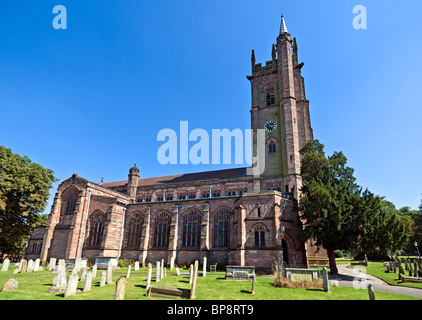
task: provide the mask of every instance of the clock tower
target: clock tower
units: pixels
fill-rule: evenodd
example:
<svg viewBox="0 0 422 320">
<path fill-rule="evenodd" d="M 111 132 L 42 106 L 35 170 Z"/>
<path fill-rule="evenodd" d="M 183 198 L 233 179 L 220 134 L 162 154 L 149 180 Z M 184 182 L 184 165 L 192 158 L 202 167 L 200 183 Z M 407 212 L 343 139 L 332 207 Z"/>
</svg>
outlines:
<svg viewBox="0 0 422 320">
<path fill-rule="evenodd" d="M 296 40 L 288 33 L 285 21 L 282 14 L 279 34 L 276 40 L 276 44 L 272 45 L 271 60 L 266 62 L 264 67 L 261 63 L 256 63 L 254 50 L 252 50 L 252 75 L 247 77 L 251 83 L 252 98 L 251 119 L 251 126 L 254 132 L 258 129 L 265 129 L 265 169 L 260 177 L 260 190 L 274 190 L 292 193 L 294 197 L 298 199 L 302 182 L 300 174 L 301 162 L 300 149 L 305 145 L 306 141 L 314 139 L 310 122 L 309 103 L 305 96 L 304 79 L 301 74 L 301 70 L 304 64 L 298 62 L 298 48 Z M 253 149 L 256 155 L 258 142 L 257 135 L 254 134 Z"/>
</svg>

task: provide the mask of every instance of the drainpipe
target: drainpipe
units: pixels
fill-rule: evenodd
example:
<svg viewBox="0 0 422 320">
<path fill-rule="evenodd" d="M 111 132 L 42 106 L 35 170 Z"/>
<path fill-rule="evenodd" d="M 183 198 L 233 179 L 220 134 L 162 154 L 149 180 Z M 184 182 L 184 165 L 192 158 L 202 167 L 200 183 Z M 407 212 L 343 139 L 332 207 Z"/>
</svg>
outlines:
<svg viewBox="0 0 422 320">
<path fill-rule="evenodd" d="M 90 187 L 88 190 L 89 194 L 88 195 L 88 200 L 87 205 L 85 218 L 83 232 L 82 238 L 82 242 L 81 246 L 80 253 L 79 257 L 82 258 L 82 252 L 85 239 L 86 224 L 87 224 L 88 215 L 90 203 L 91 194 L 92 190 Z"/>
<path fill-rule="evenodd" d="M 119 249 L 118 256 L 118 260 L 120 259 L 122 244 L 124 228 L 125 217 L 126 207 L 123 207 L 122 223 L 120 237 Z"/>
<path fill-rule="evenodd" d="M 175 231 L 176 245 L 176 255 L 175 262 L 177 266 L 178 264 L 179 246 L 179 242 L 180 224 L 180 209 L 182 208 L 182 204 L 179 203 L 177 206 L 178 206 L 177 221 L 177 234 Z"/>
</svg>

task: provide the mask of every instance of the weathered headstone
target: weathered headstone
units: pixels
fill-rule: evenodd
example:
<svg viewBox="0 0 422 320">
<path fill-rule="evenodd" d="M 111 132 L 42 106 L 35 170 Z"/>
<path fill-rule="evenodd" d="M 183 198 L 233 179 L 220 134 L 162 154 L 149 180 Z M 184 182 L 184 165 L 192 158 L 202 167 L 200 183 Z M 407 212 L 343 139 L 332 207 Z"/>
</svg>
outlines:
<svg viewBox="0 0 422 320">
<path fill-rule="evenodd" d="M 326 267 L 324 267 L 322 271 L 323 285 L 323 289 L 325 292 L 329 292 L 329 286 L 328 277 L 328 273 Z"/>
<path fill-rule="evenodd" d="M 34 263 L 34 265 L 33 270 L 35 271 L 39 271 L 40 264 L 40 260 L 41 259 L 37 258 Z"/>
<path fill-rule="evenodd" d="M 76 269 L 78 273 L 81 269 L 82 265 L 82 258 L 78 257 L 80 258 L 76 258 L 75 260 L 74 269 Z"/>
<path fill-rule="evenodd" d="M 375 295 L 372 284 L 370 284 L 368 285 L 368 289 L 369 299 L 372 300 L 376 300 L 375 297 Z"/>
<path fill-rule="evenodd" d="M 4 271 L 8 271 L 9 266 L 10 262 L 11 261 L 7 258 L 3 260 L 3 263 L 1 271 L 4 272 Z"/>
<path fill-rule="evenodd" d="M 107 276 L 105 271 L 104 270 L 101 274 L 100 283 L 100 287 L 104 286 L 106 283 L 106 278 Z"/>
<path fill-rule="evenodd" d="M 78 281 L 78 275 L 72 273 L 69 277 L 65 293 L 64 294 L 65 299 L 67 297 L 75 294 L 77 289 Z"/>
<path fill-rule="evenodd" d="M 181 276 L 179 275 L 181 274 L 179 269 L 178 268 L 178 267 L 175 268 L 177 276 Z"/>
<path fill-rule="evenodd" d="M 18 272 L 21 272 L 22 268 L 23 260 L 25 259 L 21 259 L 18 266 Z"/>
<path fill-rule="evenodd" d="M 79 282 L 79 278 L 78 271 L 76 268 L 73 268 L 71 274 L 71 275 L 75 275 L 77 278 Z"/>
<path fill-rule="evenodd" d="M 190 295 L 190 299 L 194 299 L 196 297 L 195 293 L 196 289 L 197 276 L 198 270 L 198 264 L 199 266 L 198 260 L 196 260 L 194 266 L 193 278 L 192 282 Z"/>
<path fill-rule="evenodd" d="M 170 270 L 173 270 L 174 268 L 174 257 L 172 256 L 170 260 Z"/>
<path fill-rule="evenodd" d="M 189 274 L 189 284 L 192 284 L 193 280 L 194 266 L 193 264 L 190 265 Z"/>
<path fill-rule="evenodd" d="M 108 284 L 112 282 L 112 261 L 110 260 L 107 264 L 107 276 L 106 283 Z"/>
<path fill-rule="evenodd" d="M 15 274 L 19 273 L 19 268 L 18 267 L 14 269 L 16 270 L 13 271 L 13 274 Z"/>
<path fill-rule="evenodd" d="M 12 278 L 9 279 L 9 280 L 4 283 L 3 287 L 3 291 L 10 291 L 17 290 L 18 288 L 18 281 Z"/>
<path fill-rule="evenodd" d="M 85 278 L 87 274 L 87 268 L 81 268 L 82 271 L 80 281 L 85 281 Z"/>
<path fill-rule="evenodd" d="M 91 272 L 87 272 L 87 273 L 84 280 L 83 292 L 86 292 L 91 290 L 92 280 L 92 272 L 90 271 Z"/>
<path fill-rule="evenodd" d="M 156 263 L 156 274 L 155 281 L 158 282 L 159 282 L 161 278 L 160 273 L 161 268 L 160 267 L 160 263 L 158 260 Z"/>
<path fill-rule="evenodd" d="M 124 300 L 125 290 L 126 283 L 126 279 L 125 277 L 121 277 L 117 280 L 116 284 L 114 298 L 114 300 Z"/>
<path fill-rule="evenodd" d="M 207 262 L 207 258 L 205 256 L 203 259 L 203 271 L 202 276 L 205 277 L 206 275 Z"/>
<path fill-rule="evenodd" d="M 139 269 L 139 261 L 136 261 L 134 265 L 134 271 L 138 271 Z"/>
<path fill-rule="evenodd" d="M 27 272 L 31 272 L 34 271 L 34 262 L 31 258 L 28 262 L 27 268 Z"/>
<path fill-rule="evenodd" d="M 129 265 L 128 268 L 126 278 L 127 280 L 130 276 L 131 268 L 131 265 Z"/>
<path fill-rule="evenodd" d="M 20 272 L 23 273 L 27 272 L 27 262 L 28 264 L 27 260 L 24 259 L 20 262 L 22 262 L 21 267 L 21 268 Z"/>
<path fill-rule="evenodd" d="M 56 276 L 54 280 L 53 279 L 53 284 L 55 288 L 64 288 L 67 286 L 66 273 L 66 267 L 63 265 L 59 264 L 56 269 Z"/>
<path fill-rule="evenodd" d="M 91 271 L 92 273 L 92 278 L 96 278 L 97 270 L 97 264 L 93 264 L 95 265 L 93 266 Z"/>
<path fill-rule="evenodd" d="M 251 294 L 255 294 L 254 288 L 255 284 L 255 273 L 253 276 L 252 283 Z"/>
<path fill-rule="evenodd" d="M 152 266 L 150 262 L 148 265 L 147 281 L 146 289 L 148 290 L 151 285 L 152 270 Z"/>
<path fill-rule="evenodd" d="M 55 269 L 56 265 L 56 258 L 50 258 L 50 261 L 48 266 L 48 270 L 51 271 L 54 269 Z"/>
<path fill-rule="evenodd" d="M 160 273 L 161 279 L 164 279 L 164 259 L 162 259 L 161 262 L 161 269 Z"/>
</svg>

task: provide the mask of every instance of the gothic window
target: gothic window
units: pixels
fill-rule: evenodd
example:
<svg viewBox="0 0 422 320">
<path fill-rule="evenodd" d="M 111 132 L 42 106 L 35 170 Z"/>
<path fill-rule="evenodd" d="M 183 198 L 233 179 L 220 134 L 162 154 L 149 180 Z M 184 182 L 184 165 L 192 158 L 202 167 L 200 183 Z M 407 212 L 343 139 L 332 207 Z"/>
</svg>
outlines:
<svg viewBox="0 0 422 320">
<path fill-rule="evenodd" d="M 203 192 L 202 194 L 202 198 L 209 198 L 209 192 Z"/>
<path fill-rule="evenodd" d="M 179 200 L 185 200 L 186 198 L 186 194 L 180 194 L 179 196 Z"/>
<path fill-rule="evenodd" d="M 272 137 L 273 138 L 268 139 L 267 141 L 268 153 L 271 154 L 276 153 L 277 149 L 278 142 L 277 139 L 276 139 Z"/>
<path fill-rule="evenodd" d="M 128 229 L 129 227 L 128 234 L 127 243 L 127 247 L 139 248 L 141 240 L 141 236 L 142 226 L 144 222 L 143 217 L 139 214 L 135 214 L 131 219 L 129 222 Z"/>
<path fill-rule="evenodd" d="M 173 195 L 171 194 L 169 195 L 167 195 L 166 198 L 167 201 L 172 201 L 173 199 Z"/>
<path fill-rule="evenodd" d="M 154 235 L 154 242 L 153 246 L 156 247 L 168 247 L 170 234 L 171 217 L 168 213 L 162 212 L 157 217 L 155 222 Z"/>
<path fill-rule="evenodd" d="M 276 88 L 275 84 L 271 83 L 265 86 L 266 100 L 266 105 L 269 106 L 274 105 L 276 101 L 275 100 L 275 96 Z"/>
<path fill-rule="evenodd" d="M 229 247 L 229 222 L 231 211 L 227 209 L 221 209 L 214 215 L 213 226 L 213 247 Z"/>
<path fill-rule="evenodd" d="M 91 246 L 95 247 L 99 247 L 100 246 L 104 230 L 104 228 L 106 220 L 106 214 L 102 212 L 93 212 L 95 213 L 91 214 L 90 221 L 90 234 L 88 244 Z"/>
<path fill-rule="evenodd" d="M 196 198 L 196 194 L 194 193 L 189 193 L 188 195 L 188 199 L 195 199 Z"/>
<path fill-rule="evenodd" d="M 201 216 L 198 212 L 194 211 L 190 211 L 183 216 L 182 221 L 182 247 L 199 247 L 201 240 Z"/>
<path fill-rule="evenodd" d="M 215 198 L 220 198 L 221 196 L 221 195 L 220 191 L 214 191 L 212 195 L 214 199 Z"/>
<path fill-rule="evenodd" d="M 265 247 L 265 230 L 263 226 L 261 225 L 260 225 L 256 227 L 254 231 L 255 235 L 255 246 L 258 247 Z"/>
<path fill-rule="evenodd" d="M 72 215 L 75 209 L 76 202 L 79 191 L 76 187 L 72 186 L 71 186 L 63 192 L 62 199 L 62 207 L 61 214 L 64 215 Z"/>
</svg>

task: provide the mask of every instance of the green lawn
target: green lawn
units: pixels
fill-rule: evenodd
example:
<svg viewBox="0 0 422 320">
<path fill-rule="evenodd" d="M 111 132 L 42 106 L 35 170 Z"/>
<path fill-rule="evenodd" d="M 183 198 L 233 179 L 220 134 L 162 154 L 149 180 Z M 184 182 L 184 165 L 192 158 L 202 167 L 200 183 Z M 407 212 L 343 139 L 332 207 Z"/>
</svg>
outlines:
<svg viewBox="0 0 422 320">
<path fill-rule="evenodd" d="M 254 295 L 250 295 L 251 282 L 224 280 L 224 271 L 216 275 L 198 276 L 196 294 L 198 300 L 326 300 L 368 300 L 367 290 L 359 290 L 349 287 L 331 287 L 329 294 L 320 289 L 287 289 L 273 287 L 273 278 L 257 278 Z M 86 293 L 79 292 L 73 296 L 63 298 L 63 293 L 46 293 L 47 289 L 53 286 L 54 273 L 47 271 L 40 271 L 35 273 L 11 275 L 13 268 L 6 273 L 0 273 L 0 284 L 1 288 L 8 279 L 14 277 L 19 283 L 19 290 L 10 292 L 0 292 L 0 300 L 113 300 L 115 285 L 111 284 L 99 288 L 99 283 L 101 271 L 97 272 L 97 277 L 93 279 L 92 290 Z M 146 269 L 132 272 L 126 286 L 125 295 L 125 300 L 156 300 L 160 298 L 149 298 L 145 296 L 146 290 Z M 158 285 L 190 289 L 189 276 L 182 276 L 178 277 L 172 272 L 168 272 L 167 277 L 161 280 Z M 413 297 L 376 292 L 376 300 L 421 300 Z M 115 271 L 113 275 L 113 281 L 126 274 L 127 267 Z M 81 290 L 84 284 L 80 281 L 78 286 Z M 157 284 L 154 280 L 154 271 L 152 285 Z"/>
</svg>

